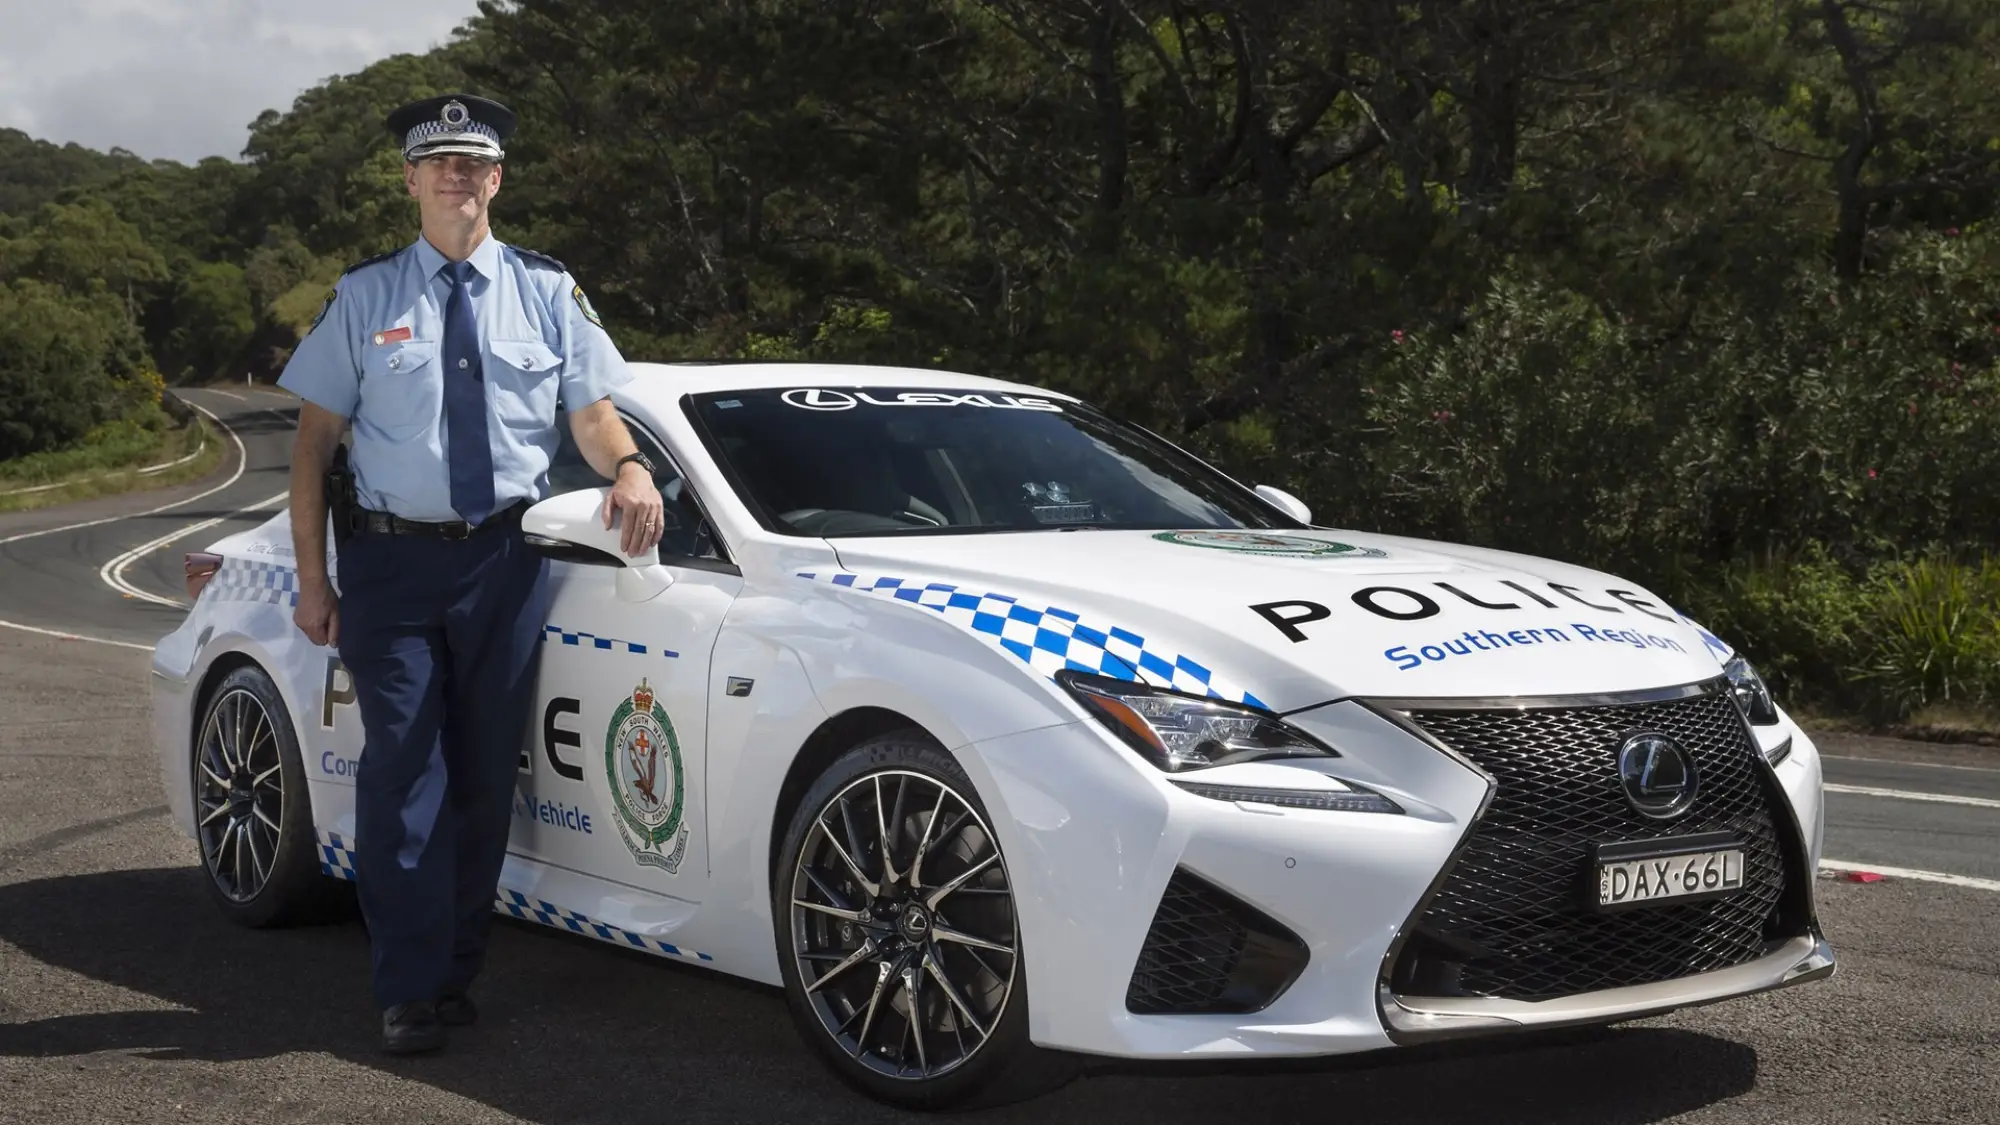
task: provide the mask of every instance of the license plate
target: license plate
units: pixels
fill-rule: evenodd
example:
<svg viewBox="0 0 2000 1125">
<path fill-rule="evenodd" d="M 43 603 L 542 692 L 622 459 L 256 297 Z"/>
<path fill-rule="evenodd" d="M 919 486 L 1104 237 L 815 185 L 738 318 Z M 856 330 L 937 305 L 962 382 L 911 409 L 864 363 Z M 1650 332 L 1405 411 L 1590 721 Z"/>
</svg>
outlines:
<svg viewBox="0 0 2000 1125">
<path fill-rule="evenodd" d="M 1744 852 L 1741 846 L 1626 859 L 1600 856 L 1596 864 L 1598 908 L 1603 909 L 1713 897 L 1728 894 L 1743 888 L 1745 873 Z"/>
</svg>

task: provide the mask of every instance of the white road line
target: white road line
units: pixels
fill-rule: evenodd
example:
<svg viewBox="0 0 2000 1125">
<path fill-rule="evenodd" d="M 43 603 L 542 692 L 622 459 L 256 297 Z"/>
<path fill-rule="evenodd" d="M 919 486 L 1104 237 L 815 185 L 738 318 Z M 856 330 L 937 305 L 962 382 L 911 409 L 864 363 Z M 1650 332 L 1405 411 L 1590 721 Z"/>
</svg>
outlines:
<svg viewBox="0 0 2000 1125">
<path fill-rule="evenodd" d="M 1973 807 L 2000 809 L 2000 799 L 1986 798 L 1830 783 L 1826 783 L 1822 786 L 1826 792 L 1917 801 L 1955 804 Z"/>
<path fill-rule="evenodd" d="M 187 505 L 228 488 L 240 478 L 247 466 L 247 454 L 240 439 L 234 431 L 210 411 L 190 401 L 190 405 L 205 414 L 225 431 L 236 448 L 238 464 L 235 471 L 221 484 L 193 496 L 144 511 L 86 521 L 17 534 L 0 539 L 0 546 L 38 537 L 152 515 Z"/>
<path fill-rule="evenodd" d="M 212 393 L 219 394 L 240 401 L 249 401 L 242 395 L 229 391 L 216 388 L 206 388 Z"/>
<path fill-rule="evenodd" d="M 155 646 L 140 644 L 47 629 L 0 620 L 0 626 L 36 634 L 64 639 L 103 644 L 133 649 L 150 653 L 154 651 Z"/>
<path fill-rule="evenodd" d="M 212 488 L 190 497 L 141 512 L 103 518 L 18 534 L 0 539 L 0 546 L 37 537 L 151 515 L 187 505 L 228 488 L 240 478 L 247 468 L 247 452 L 236 432 L 212 412 L 188 399 L 188 404 L 214 421 L 229 437 L 237 452 L 237 467 L 227 480 Z M 151 652 L 154 646 L 143 645 L 36 627 L 0 619 L 0 627 L 42 635 L 118 646 Z M 276 410 L 270 410 L 273 415 L 283 418 Z"/>
<path fill-rule="evenodd" d="M 1840 872 L 1857 871 L 1873 872 L 1889 878 L 1898 878 L 1938 883 L 1996 892 L 2000 892 L 2000 880 L 1996 880 L 1946 873 L 1862 863 L 1823 859 L 1820 864 L 1821 868 Z"/>
<path fill-rule="evenodd" d="M 124 579 L 124 571 L 133 563 L 150 552 L 196 532 L 218 525 L 240 514 L 269 508 L 290 498 L 287 490 L 225 516 L 216 517 L 188 525 L 125 552 L 106 562 L 100 570 L 100 578 L 114 590 L 128 596 L 175 608 L 184 608 L 187 604 L 177 599 L 161 597 L 138 588 Z"/>
<path fill-rule="evenodd" d="M 1891 759 L 1829 755 L 1822 755 L 1823 760 L 1857 762 L 1882 765 L 1901 766 L 1913 766 L 1934 769 L 1943 769 L 1976 772 L 2000 773 L 2000 767 L 1987 767 L 1925 762 L 1903 761 Z M 2000 760 L 2000 752 L 1996 752 L 1996 760 Z"/>
</svg>

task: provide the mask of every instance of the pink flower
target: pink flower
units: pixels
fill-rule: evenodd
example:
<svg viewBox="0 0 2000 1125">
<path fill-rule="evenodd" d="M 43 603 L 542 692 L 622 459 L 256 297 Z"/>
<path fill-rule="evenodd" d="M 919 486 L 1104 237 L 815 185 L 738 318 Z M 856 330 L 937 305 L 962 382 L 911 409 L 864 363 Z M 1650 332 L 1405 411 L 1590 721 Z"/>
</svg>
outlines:
<svg viewBox="0 0 2000 1125">
<path fill-rule="evenodd" d="M 1877 470 L 1871 468 L 1867 470 L 1867 477 L 1870 479 L 1877 479 Z"/>
<path fill-rule="evenodd" d="M 1394 343 L 1400 344 L 1404 338 L 1404 332 L 1399 329 L 1392 331 L 1391 336 Z"/>
<path fill-rule="evenodd" d="M 1434 411 L 1432 416 L 1434 421 L 1444 422 L 1450 420 L 1452 416 L 1450 410 L 1441 410 Z"/>
<path fill-rule="evenodd" d="M 1946 237 L 1955 238 L 1960 235 L 1960 228 L 1956 227 L 1949 227 L 1944 232 Z"/>
</svg>

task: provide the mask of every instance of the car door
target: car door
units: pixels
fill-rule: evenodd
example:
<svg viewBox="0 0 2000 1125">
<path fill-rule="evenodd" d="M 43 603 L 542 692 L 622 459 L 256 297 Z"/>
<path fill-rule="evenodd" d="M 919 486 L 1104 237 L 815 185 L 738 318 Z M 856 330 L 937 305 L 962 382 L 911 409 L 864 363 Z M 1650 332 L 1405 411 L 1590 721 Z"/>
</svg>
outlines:
<svg viewBox="0 0 2000 1125">
<path fill-rule="evenodd" d="M 646 603 L 621 602 L 614 591 L 616 567 L 561 560 L 551 562 L 551 606 L 543 638 L 535 715 L 519 763 L 514 850 L 524 856 L 687 902 L 700 902 L 708 871 L 704 771 L 710 658 L 723 618 L 742 586 L 738 569 L 723 559 L 682 475 L 663 446 L 644 426 L 627 417 L 636 442 L 656 466 L 654 481 L 664 497 L 667 528 L 659 545 L 660 560 L 675 581 Z M 608 484 L 583 460 L 564 422 L 562 443 L 551 467 L 551 494 Z"/>
</svg>

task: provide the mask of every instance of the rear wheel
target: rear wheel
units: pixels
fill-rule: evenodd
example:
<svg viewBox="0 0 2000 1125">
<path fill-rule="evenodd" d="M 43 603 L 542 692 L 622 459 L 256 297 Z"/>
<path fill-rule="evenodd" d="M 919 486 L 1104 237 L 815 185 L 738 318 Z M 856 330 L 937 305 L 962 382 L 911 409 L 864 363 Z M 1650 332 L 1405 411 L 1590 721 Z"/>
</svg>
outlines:
<svg viewBox="0 0 2000 1125">
<path fill-rule="evenodd" d="M 228 918 L 244 926 L 261 927 L 319 920 L 338 910 L 345 900 L 343 889 L 320 873 L 316 833 L 299 745 L 281 694 L 261 667 L 245 666 L 233 670 L 208 692 L 192 746 L 192 779 L 197 838 L 211 895 Z"/>
<path fill-rule="evenodd" d="M 844 1080 L 878 1099 L 914 1108 L 1001 1104 L 1053 1089 L 1073 1073 L 1066 1058 L 1033 1047 L 1027 1036 L 1027 993 L 1011 878 L 980 799 L 955 759 L 919 730 L 871 738 L 842 756 L 812 785 L 792 817 L 774 880 L 773 913 L 789 1005 L 799 1029 Z"/>
</svg>

